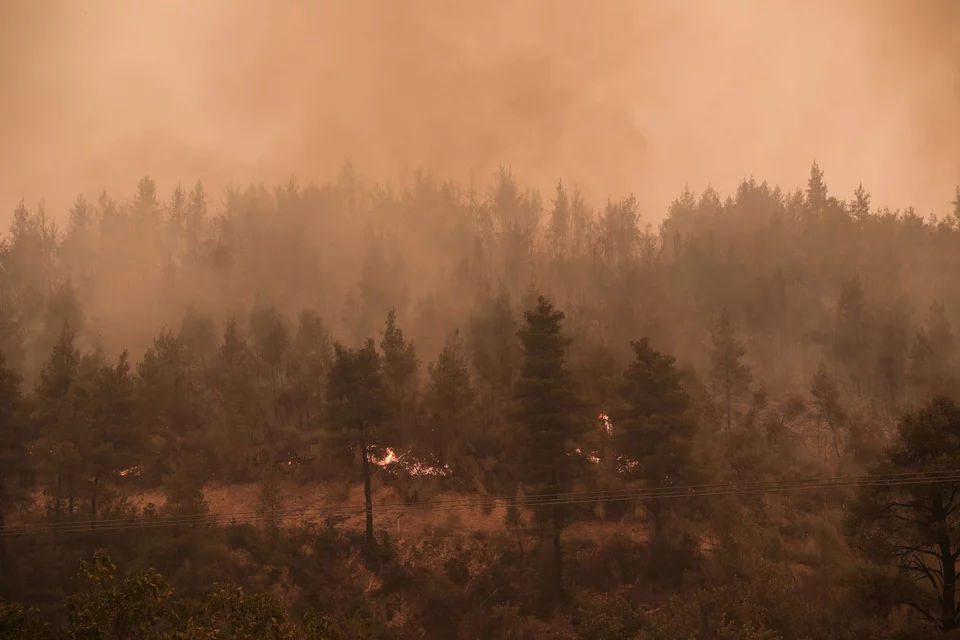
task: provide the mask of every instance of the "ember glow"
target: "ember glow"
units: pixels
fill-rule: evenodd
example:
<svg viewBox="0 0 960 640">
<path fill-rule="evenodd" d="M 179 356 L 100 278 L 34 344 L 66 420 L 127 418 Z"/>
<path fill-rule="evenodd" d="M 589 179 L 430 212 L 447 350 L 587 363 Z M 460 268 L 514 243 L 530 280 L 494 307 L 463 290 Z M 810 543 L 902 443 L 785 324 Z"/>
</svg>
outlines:
<svg viewBox="0 0 960 640">
<path fill-rule="evenodd" d="M 434 476 L 443 477 L 449 475 L 451 471 L 448 465 L 439 466 L 427 464 L 426 462 L 416 460 L 407 457 L 410 452 L 397 456 L 393 449 L 387 448 L 385 454 L 382 458 L 371 456 L 371 461 L 375 464 L 383 468 L 393 464 L 399 464 L 410 476 Z"/>
<path fill-rule="evenodd" d="M 606 430 L 608 435 L 612 435 L 613 431 L 613 426 L 612 422 L 609 417 L 606 413 L 602 413 L 597 417 L 604 426 Z"/>
</svg>

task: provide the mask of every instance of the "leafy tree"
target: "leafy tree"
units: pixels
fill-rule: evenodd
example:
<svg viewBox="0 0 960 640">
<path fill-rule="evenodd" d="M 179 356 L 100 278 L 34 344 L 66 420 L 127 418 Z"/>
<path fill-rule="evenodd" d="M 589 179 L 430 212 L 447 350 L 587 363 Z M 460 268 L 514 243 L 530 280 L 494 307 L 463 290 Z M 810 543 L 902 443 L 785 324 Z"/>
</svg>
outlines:
<svg viewBox="0 0 960 640">
<path fill-rule="evenodd" d="M 716 386 L 722 394 L 726 419 L 725 426 L 728 434 L 731 428 L 733 411 L 733 402 L 747 391 L 752 380 L 752 375 L 748 367 L 741 359 L 746 355 L 746 350 L 736 336 L 733 323 L 728 313 L 723 310 L 712 333 L 711 376 Z"/>
<path fill-rule="evenodd" d="M 876 559 L 894 561 L 902 574 L 912 579 L 915 588 L 901 594 L 903 601 L 926 619 L 936 622 L 944 634 L 960 626 L 957 562 L 960 554 L 960 482 L 947 482 L 910 485 L 875 483 L 861 489 L 857 500 L 851 508 L 847 525 L 850 535 L 861 551 Z M 960 466 L 960 410 L 952 399 L 937 397 L 923 407 L 905 416 L 900 423 L 896 438 L 870 473 L 872 477 L 913 472 L 952 471 Z"/>
<path fill-rule="evenodd" d="M 373 339 L 369 339 L 363 349 L 349 349 L 338 343 L 334 345 L 335 357 L 328 379 L 328 394 L 330 405 L 328 424 L 334 435 L 340 442 L 359 453 L 363 471 L 366 520 L 366 540 L 371 546 L 374 542 L 372 491 L 371 481 L 373 472 L 370 454 L 385 447 L 383 440 L 385 423 L 389 416 L 389 402 L 383 379 L 382 364 Z"/>
<path fill-rule="evenodd" d="M 564 313 L 556 310 L 548 299 L 540 296 L 535 307 L 524 313 L 526 324 L 518 333 L 522 343 L 524 359 L 520 377 L 516 384 L 516 417 L 522 432 L 521 477 L 525 486 L 557 495 L 569 488 L 577 473 L 576 461 L 572 456 L 576 442 L 585 432 L 587 423 L 580 415 L 582 404 L 570 373 L 565 366 L 567 339 L 562 334 Z M 553 536 L 554 560 L 558 585 L 562 590 L 563 564 L 561 533 L 566 523 L 566 508 L 553 502 L 548 509 L 537 509 L 541 520 L 547 520 Z"/>
<path fill-rule="evenodd" d="M 116 567 L 102 550 L 95 554 L 93 563 L 82 561 L 78 577 L 84 589 L 66 600 L 70 619 L 64 633 L 67 638 L 103 638 L 154 637 L 170 629 L 173 616 L 170 599 L 173 593 L 161 576 L 152 570 L 131 574 L 119 581 L 114 574 Z"/>
<path fill-rule="evenodd" d="M 675 359 L 652 348 L 647 337 L 631 344 L 636 358 L 624 374 L 619 390 L 622 408 L 611 415 L 613 426 L 613 439 L 617 453 L 629 461 L 639 463 L 635 470 L 647 487 L 660 488 L 693 483 L 695 472 L 689 465 L 697 425 L 691 413 L 692 403 L 683 386 L 681 373 L 676 368 Z M 671 505 L 666 501 L 653 500 L 646 507 L 653 517 L 654 533 L 660 536 Z"/>
<path fill-rule="evenodd" d="M 41 611 L 36 607 L 27 607 L 15 602 L 9 603 L 0 598 L 0 637 L 11 640 L 51 640 L 55 637 L 52 627 L 43 618 Z"/>
</svg>

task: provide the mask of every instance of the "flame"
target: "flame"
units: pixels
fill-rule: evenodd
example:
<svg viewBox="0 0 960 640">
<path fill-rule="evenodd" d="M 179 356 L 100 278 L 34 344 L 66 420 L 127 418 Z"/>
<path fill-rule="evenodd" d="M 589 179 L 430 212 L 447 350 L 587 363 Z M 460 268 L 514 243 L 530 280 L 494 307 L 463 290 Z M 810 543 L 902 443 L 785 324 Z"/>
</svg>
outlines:
<svg viewBox="0 0 960 640">
<path fill-rule="evenodd" d="M 411 461 L 403 461 L 407 456 L 409 452 L 397 456 L 393 449 L 387 447 L 384 457 L 379 459 L 372 457 L 372 461 L 380 467 L 385 467 L 391 464 L 401 464 L 408 474 L 415 476 L 445 476 L 452 472 L 448 465 L 438 466 L 428 464 L 424 462 L 415 460 Z"/>
<path fill-rule="evenodd" d="M 380 466 L 386 466 L 398 460 L 398 459 L 395 453 L 392 448 L 386 448 L 386 456 L 382 459 L 378 461 L 374 461 Z"/>
<path fill-rule="evenodd" d="M 613 434 L 613 424 L 609 416 L 603 411 L 598 417 L 599 421 L 603 424 L 609 436 Z"/>
</svg>

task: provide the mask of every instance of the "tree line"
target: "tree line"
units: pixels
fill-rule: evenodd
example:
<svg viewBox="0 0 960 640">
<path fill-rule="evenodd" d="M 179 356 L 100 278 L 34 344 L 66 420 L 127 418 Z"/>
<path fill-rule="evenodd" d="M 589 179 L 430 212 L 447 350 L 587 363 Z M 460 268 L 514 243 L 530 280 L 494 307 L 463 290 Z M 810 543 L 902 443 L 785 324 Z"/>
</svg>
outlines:
<svg viewBox="0 0 960 640">
<path fill-rule="evenodd" d="M 391 482 L 409 502 L 429 499 L 409 472 L 376 473 L 389 451 L 437 471 L 439 490 L 467 489 L 487 497 L 690 486 L 698 484 L 951 469 L 960 427 L 952 324 L 959 301 L 950 270 L 960 255 L 960 192 L 951 218 L 925 220 L 912 211 L 874 210 L 862 186 L 846 201 L 829 196 L 821 170 L 814 164 L 806 190 L 789 193 L 748 179 L 725 201 L 710 187 L 699 198 L 685 189 L 657 231 L 642 227 L 634 198 L 610 202 L 597 212 L 560 184 L 548 209 L 504 169 L 484 196 L 422 177 L 402 192 L 363 184 L 349 165 L 331 185 L 227 190 L 221 211 L 211 216 L 202 184 L 160 203 L 153 180 L 143 178 L 131 202 L 78 199 L 62 234 L 42 210 L 20 206 L 0 249 L 0 529 L 9 521 L 85 522 L 95 535 L 97 523 L 129 514 L 128 494 L 146 488 L 163 488 L 168 514 L 206 514 L 205 485 L 258 482 L 263 509 L 277 511 L 276 480 L 363 484 L 365 511 L 363 552 L 371 562 L 387 553 L 375 527 L 374 484 Z M 785 561 L 787 543 L 832 531 L 843 540 L 844 576 L 865 570 L 886 595 L 846 589 L 862 609 L 876 606 L 887 624 L 905 607 L 946 633 L 957 626 L 955 482 L 916 487 L 883 487 L 789 499 L 806 517 L 802 526 L 762 499 L 738 498 L 735 509 L 777 548 L 723 516 L 730 504 L 707 499 L 548 504 L 528 510 L 510 509 L 506 523 L 524 567 L 528 533 L 551 560 L 538 565 L 538 593 L 562 609 L 581 599 L 582 579 L 570 575 L 564 533 L 572 523 L 640 518 L 647 532 L 645 579 L 673 591 L 704 569 L 705 553 L 729 580 L 745 572 L 743 553 Z M 0 576 L 22 576 L 22 542 L 0 534 Z M 821 540 L 815 567 L 823 596 L 842 569 L 823 557 L 829 546 Z M 117 336 L 126 336 L 138 355 L 132 359 Z"/>
</svg>

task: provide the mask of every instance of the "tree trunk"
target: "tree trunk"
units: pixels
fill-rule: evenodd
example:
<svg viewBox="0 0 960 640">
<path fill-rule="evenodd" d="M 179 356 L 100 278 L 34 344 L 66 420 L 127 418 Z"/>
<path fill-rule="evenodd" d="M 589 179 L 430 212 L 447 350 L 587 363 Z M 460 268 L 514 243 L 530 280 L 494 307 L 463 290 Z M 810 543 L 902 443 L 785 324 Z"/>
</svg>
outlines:
<svg viewBox="0 0 960 640">
<path fill-rule="evenodd" d="M 831 430 L 833 438 L 834 450 L 836 461 L 836 477 L 839 478 L 842 470 L 842 465 L 838 430 L 832 423 L 828 422 L 828 424 Z"/>
<path fill-rule="evenodd" d="M 731 403 L 731 386 L 728 381 L 725 388 L 726 412 L 726 433 L 729 434 L 731 427 L 732 420 Z"/>
<path fill-rule="evenodd" d="M 57 476 L 57 484 L 55 506 L 55 515 L 59 518 L 62 514 L 62 484 L 63 478 L 62 469 L 63 465 L 62 464 L 58 467 Z"/>
<path fill-rule="evenodd" d="M 101 474 L 100 470 L 97 470 L 94 477 L 93 482 L 91 498 L 91 529 L 95 528 L 95 522 L 97 519 L 97 496 L 99 479 Z"/>
<path fill-rule="evenodd" d="M 948 633 L 957 627 L 956 582 L 956 558 L 951 552 L 949 536 L 945 531 L 940 534 L 940 549 L 944 587 L 943 588 L 941 621 L 943 633 Z"/>
<path fill-rule="evenodd" d="M 554 504 L 552 506 L 553 539 L 554 547 L 554 556 L 557 584 L 562 598 L 564 593 L 563 584 L 563 562 L 561 542 L 561 515 L 560 506 L 556 502 L 559 498 L 559 484 L 557 471 L 554 468 L 553 473 Z"/>
<path fill-rule="evenodd" d="M 74 511 L 74 503 L 73 480 L 73 475 L 69 473 L 68 478 L 68 517 L 72 522 Z"/>
<path fill-rule="evenodd" d="M 515 526 L 515 531 L 518 543 L 518 547 L 521 565 L 525 564 L 524 563 L 524 549 L 522 540 L 521 527 L 519 521 Z M 0 551 L 2 551 L 2 547 L 0 547 Z M 1 528 L 0 532 L 2 532 Z M 1 538 L 0 542 L 2 542 Z"/>
<path fill-rule="evenodd" d="M 5 539 L 4 535 L 5 531 L 5 525 L 4 512 L 2 508 L 0 508 L 0 576 L 3 575 L 5 567 Z"/>
<path fill-rule="evenodd" d="M 939 520 L 938 533 L 938 553 L 941 566 L 942 582 L 943 587 L 941 601 L 941 631 L 946 634 L 958 627 L 956 595 L 956 589 L 957 575 L 956 571 L 957 555 L 953 553 L 951 545 L 949 524 L 947 522 L 947 513 L 939 496 L 935 503 L 934 515 Z"/>
<path fill-rule="evenodd" d="M 554 504 L 553 507 L 553 534 L 556 574 L 557 574 L 558 584 L 562 591 L 563 563 L 561 543 L 561 531 L 559 521 L 559 505 Z"/>
<path fill-rule="evenodd" d="M 374 541 L 373 516 L 370 463 L 368 453 L 365 437 L 361 432 L 360 441 L 361 455 L 364 477 L 364 492 L 366 519 L 366 539 L 368 544 L 372 545 Z"/>
</svg>

